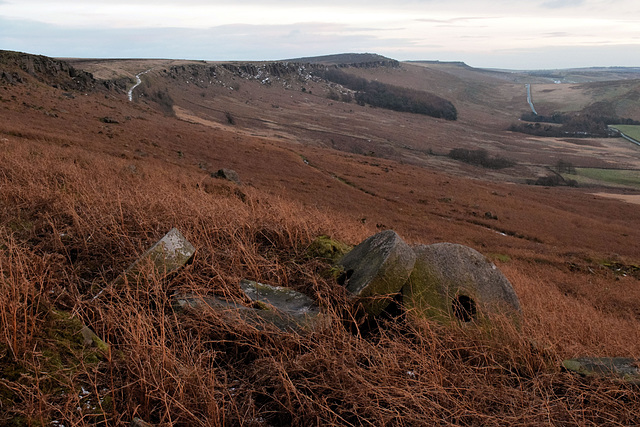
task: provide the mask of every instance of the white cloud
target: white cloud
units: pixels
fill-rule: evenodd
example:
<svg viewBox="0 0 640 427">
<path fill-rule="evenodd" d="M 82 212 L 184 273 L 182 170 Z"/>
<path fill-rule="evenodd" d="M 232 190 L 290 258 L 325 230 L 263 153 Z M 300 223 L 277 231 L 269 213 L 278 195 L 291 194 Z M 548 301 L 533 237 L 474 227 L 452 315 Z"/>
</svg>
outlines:
<svg viewBox="0 0 640 427">
<path fill-rule="evenodd" d="M 76 0 L 0 0 L 0 44 L 3 48 L 59 56 L 167 57 L 202 59 L 275 59 L 354 51 L 374 52 L 401 59 L 428 59 L 475 60 L 479 62 L 506 61 L 508 55 L 524 62 L 526 57 L 519 52 L 539 52 L 590 46 L 627 46 L 630 52 L 616 60 L 629 62 L 640 49 L 638 26 L 640 7 L 632 0 L 542 0 L 535 2 L 519 0 L 451 0 L 447 2 L 431 0 L 379 1 L 331 1 L 282 0 L 266 4 L 255 0 L 223 1 L 188 0 L 184 1 L 113 0 L 109 1 L 87 0 L 80 2 Z"/>
<path fill-rule="evenodd" d="M 585 0 L 553 0 L 543 3 L 541 6 L 545 8 L 555 9 L 573 7 L 580 6 L 585 4 Z"/>
</svg>

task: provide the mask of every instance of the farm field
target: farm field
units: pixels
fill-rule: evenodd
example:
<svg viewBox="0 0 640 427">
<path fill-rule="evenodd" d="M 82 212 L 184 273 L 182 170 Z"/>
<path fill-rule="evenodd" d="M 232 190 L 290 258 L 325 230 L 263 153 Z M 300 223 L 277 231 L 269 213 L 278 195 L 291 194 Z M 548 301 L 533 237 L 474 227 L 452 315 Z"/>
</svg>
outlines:
<svg viewBox="0 0 640 427">
<path fill-rule="evenodd" d="M 640 126 L 638 125 L 612 125 L 611 127 L 615 128 L 619 130 L 623 133 L 631 138 L 635 139 L 636 141 L 640 141 Z"/>
<path fill-rule="evenodd" d="M 640 189 L 640 170 L 623 170 L 609 169 L 587 168 L 576 168 L 576 174 L 565 174 L 564 176 L 569 179 L 574 179 L 580 184 L 611 184 L 624 186 L 633 188 Z"/>
</svg>

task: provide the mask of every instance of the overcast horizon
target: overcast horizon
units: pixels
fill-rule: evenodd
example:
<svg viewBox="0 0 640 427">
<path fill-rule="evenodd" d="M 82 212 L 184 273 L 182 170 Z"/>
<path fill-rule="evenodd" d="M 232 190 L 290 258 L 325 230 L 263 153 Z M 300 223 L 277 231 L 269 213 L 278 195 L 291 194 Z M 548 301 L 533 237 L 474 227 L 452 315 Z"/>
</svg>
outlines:
<svg viewBox="0 0 640 427">
<path fill-rule="evenodd" d="M 351 52 L 378 54 L 402 61 L 415 60 L 462 61 L 474 67 L 512 69 L 546 69 L 611 66 L 640 67 L 640 4 L 630 0 L 541 0 L 535 1 L 401 0 L 392 5 L 379 1 L 334 1 L 316 2 L 284 0 L 262 3 L 251 0 L 228 2 L 189 0 L 180 2 L 139 0 L 84 1 L 0 0 L 0 49 L 19 51 L 56 57 L 99 58 L 164 58 L 220 61 L 229 60 L 276 60 Z"/>
</svg>

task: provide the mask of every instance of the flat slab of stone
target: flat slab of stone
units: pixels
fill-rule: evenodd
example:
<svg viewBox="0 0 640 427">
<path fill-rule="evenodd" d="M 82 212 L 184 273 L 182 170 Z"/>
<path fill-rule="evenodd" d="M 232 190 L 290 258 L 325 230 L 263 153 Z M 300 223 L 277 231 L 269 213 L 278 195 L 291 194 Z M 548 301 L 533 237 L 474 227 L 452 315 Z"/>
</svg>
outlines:
<svg viewBox="0 0 640 427">
<path fill-rule="evenodd" d="M 249 299 L 265 304 L 267 310 L 272 308 L 286 314 L 302 325 L 312 322 L 320 313 L 320 309 L 311 298 L 301 293 L 289 288 L 273 286 L 247 280 L 242 280 L 240 286 Z"/>
<path fill-rule="evenodd" d="M 399 293 L 413 269 L 416 257 L 412 249 L 392 230 L 386 230 L 370 237 L 361 243 L 339 260 L 338 265 L 345 269 L 338 282 L 354 295 L 361 298 L 365 310 L 372 315 L 379 315 L 390 303 L 394 294 Z"/>
<path fill-rule="evenodd" d="M 582 357 L 580 358 L 563 360 L 563 367 L 568 370 L 586 376 L 591 376 L 604 377 L 621 380 L 635 384 L 640 386 L 640 360 L 618 357 L 611 358 L 605 357 L 595 358 L 589 357 Z"/>
<path fill-rule="evenodd" d="M 198 310 L 207 309 L 213 309 L 220 313 L 229 321 L 243 321 L 248 322 L 261 329 L 265 324 L 270 324 L 283 331 L 295 331 L 299 332 L 312 330 L 324 318 L 319 308 L 312 299 L 303 294 L 289 288 L 271 286 L 252 281 L 243 280 L 240 286 L 248 298 L 256 303 L 257 307 L 246 307 L 241 304 L 227 301 L 214 297 L 203 297 L 195 295 L 178 295 L 173 297 L 172 303 L 175 310 L 194 309 Z"/>
<path fill-rule="evenodd" d="M 125 279 L 129 281 L 136 280 L 141 272 L 151 264 L 153 273 L 157 274 L 166 275 L 174 272 L 185 265 L 195 253 L 195 249 L 191 243 L 174 227 L 160 240 L 149 249 L 122 274 L 115 280 L 114 285 L 119 285 L 125 282 Z"/>
<path fill-rule="evenodd" d="M 416 256 L 415 266 L 407 283 L 403 289 L 403 303 L 406 309 L 412 311 L 417 315 L 428 318 L 448 322 L 454 319 L 467 322 L 496 313 L 520 314 L 520 306 L 518 298 L 511 284 L 496 266 L 480 253 L 469 247 L 463 245 L 450 243 L 439 243 L 431 245 L 421 245 L 414 248 Z"/>
</svg>

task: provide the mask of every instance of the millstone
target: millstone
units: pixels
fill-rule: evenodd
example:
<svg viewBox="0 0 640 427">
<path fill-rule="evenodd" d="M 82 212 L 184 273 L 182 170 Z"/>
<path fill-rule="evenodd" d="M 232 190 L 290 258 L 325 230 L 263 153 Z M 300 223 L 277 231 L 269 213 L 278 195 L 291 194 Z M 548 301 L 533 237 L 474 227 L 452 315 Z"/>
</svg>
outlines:
<svg viewBox="0 0 640 427">
<path fill-rule="evenodd" d="M 618 379 L 635 384 L 640 385 L 640 361 L 634 359 L 618 357 L 612 358 L 603 357 L 599 358 L 583 357 L 582 358 L 563 360 L 563 367 L 570 371 L 587 376 L 610 377 L 608 378 Z"/>
<path fill-rule="evenodd" d="M 414 266 L 415 255 L 412 249 L 392 230 L 386 230 L 370 237 L 357 246 L 337 262 L 345 269 L 338 281 L 349 291 L 354 295 L 360 298 L 367 313 L 374 315 L 380 314 L 390 303 L 394 294 L 398 293 L 406 282 Z"/>
<path fill-rule="evenodd" d="M 520 306 L 518 298 L 511 284 L 495 265 L 474 249 L 462 245 L 449 243 L 439 243 L 431 245 L 420 245 L 413 249 L 416 255 L 415 266 L 407 283 L 403 289 L 403 302 L 406 309 L 412 311 L 417 315 L 446 322 L 456 319 L 467 322 L 496 313 L 520 314 Z"/>
</svg>

